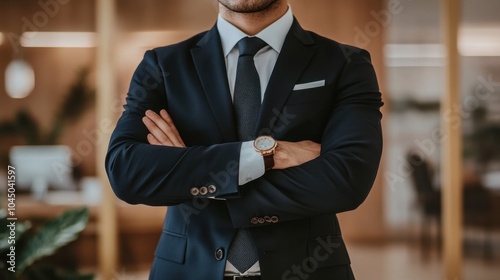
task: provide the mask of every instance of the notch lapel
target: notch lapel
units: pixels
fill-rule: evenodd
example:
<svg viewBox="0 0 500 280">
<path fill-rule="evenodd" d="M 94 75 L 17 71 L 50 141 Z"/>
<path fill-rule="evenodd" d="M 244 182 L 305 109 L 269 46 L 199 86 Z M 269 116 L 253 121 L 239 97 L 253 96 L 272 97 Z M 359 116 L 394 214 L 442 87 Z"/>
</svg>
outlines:
<svg viewBox="0 0 500 280">
<path fill-rule="evenodd" d="M 238 138 L 234 113 L 232 99 L 230 94 L 225 63 L 219 34 L 216 27 L 212 27 L 198 43 L 196 48 L 191 49 L 192 58 L 198 75 L 202 85 L 212 112 L 218 124 L 221 133 L 224 137 L 224 141 L 237 141 Z"/>
<path fill-rule="evenodd" d="M 256 130 L 256 135 L 272 134 L 273 128 L 281 113 L 288 96 L 292 91 L 300 76 L 316 51 L 316 46 L 315 42 L 308 32 L 304 31 L 295 18 L 294 22 L 285 40 L 284 44 L 270 78 L 268 86 L 266 90 Z"/>
</svg>

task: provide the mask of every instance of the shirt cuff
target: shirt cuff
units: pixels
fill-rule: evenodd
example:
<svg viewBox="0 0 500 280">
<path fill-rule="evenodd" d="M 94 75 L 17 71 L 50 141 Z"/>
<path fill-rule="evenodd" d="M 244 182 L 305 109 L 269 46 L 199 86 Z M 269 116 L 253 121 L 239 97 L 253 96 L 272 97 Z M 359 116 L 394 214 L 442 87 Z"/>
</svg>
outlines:
<svg viewBox="0 0 500 280">
<path fill-rule="evenodd" d="M 253 145 L 253 141 L 242 142 L 240 153 L 239 170 L 239 174 L 238 181 L 239 185 L 243 185 L 249 182 L 259 178 L 265 174 L 265 167 L 264 163 L 263 156 L 255 150 Z"/>
</svg>

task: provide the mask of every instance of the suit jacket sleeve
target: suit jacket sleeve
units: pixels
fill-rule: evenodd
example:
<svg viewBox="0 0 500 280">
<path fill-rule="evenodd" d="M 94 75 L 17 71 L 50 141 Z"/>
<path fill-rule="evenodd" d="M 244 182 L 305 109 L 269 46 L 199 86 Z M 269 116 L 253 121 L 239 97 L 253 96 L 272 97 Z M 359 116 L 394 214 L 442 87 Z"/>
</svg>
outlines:
<svg viewBox="0 0 500 280">
<path fill-rule="evenodd" d="M 362 203 L 370 190 L 377 171 L 382 149 L 382 140 L 380 124 L 381 115 L 379 109 L 382 104 L 375 74 L 367 52 L 352 53 L 349 62 L 345 64 L 342 74 L 336 87 L 336 105 L 324 129 L 322 141 L 322 151 L 320 157 L 303 165 L 285 170 L 272 170 L 264 176 L 241 187 L 238 186 L 238 166 L 241 143 L 225 143 L 207 146 L 196 146 L 181 148 L 148 145 L 146 137 L 148 132 L 141 120 L 148 108 L 158 112 L 168 103 L 160 72 L 157 59 L 154 51 L 148 51 L 134 74 L 123 113 L 112 136 L 106 160 L 106 169 L 115 194 L 121 199 L 131 204 L 164 205 L 173 205 L 194 200 L 190 188 L 212 185 L 218 186 L 217 196 L 229 198 L 227 202 L 234 227 L 255 226 L 250 222 L 253 217 L 272 215 L 278 216 L 281 222 L 340 212 L 354 209 Z"/>
<path fill-rule="evenodd" d="M 367 51 L 357 49 L 348 59 L 336 88 L 336 104 L 323 131 L 321 157 L 297 167 L 281 170 L 271 170 L 264 176 L 244 186 L 241 197 L 227 201 L 234 227 L 245 227 L 256 226 L 251 223 L 252 217 L 277 216 L 281 222 L 351 210 L 357 208 L 366 198 L 376 177 L 382 150 L 381 115 L 379 109 L 382 104 L 376 76 Z"/>
<path fill-rule="evenodd" d="M 156 206 L 171 205 L 194 200 L 190 190 L 194 187 L 199 188 L 214 185 L 218 187 L 217 196 L 225 196 L 238 195 L 238 166 L 241 143 L 226 143 L 208 146 L 197 146 L 182 148 L 149 145 L 147 139 L 148 130 L 142 122 L 146 110 L 150 109 L 157 112 L 164 108 L 168 102 L 165 91 L 163 72 L 159 67 L 155 51 L 148 51 L 133 76 L 126 101 L 125 110 L 119 120 L 111 138 L 107 155 L 105 161 L 106 169 L 112 187 L 116 195 L 121 199 L 132 204 L 144 204 Z"/>
</svg>

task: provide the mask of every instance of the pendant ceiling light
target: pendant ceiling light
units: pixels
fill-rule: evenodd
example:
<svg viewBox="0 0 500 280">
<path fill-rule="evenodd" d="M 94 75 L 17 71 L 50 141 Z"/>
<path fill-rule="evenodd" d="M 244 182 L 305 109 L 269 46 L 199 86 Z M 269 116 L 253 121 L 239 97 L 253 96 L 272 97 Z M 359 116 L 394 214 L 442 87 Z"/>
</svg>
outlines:
<svg viewBox="0 0 500 280">
<path fill-rule="evenodd" d="M 35 75 L 32 67 L 25 61 L 21 59 L 15 59 L 8 65 L 5 74 L 5 79 L 6 91 L 9 96 L 13 98 L 24 98 L 30 94 L 33 90 L 35 85 Z"/>
</svg>

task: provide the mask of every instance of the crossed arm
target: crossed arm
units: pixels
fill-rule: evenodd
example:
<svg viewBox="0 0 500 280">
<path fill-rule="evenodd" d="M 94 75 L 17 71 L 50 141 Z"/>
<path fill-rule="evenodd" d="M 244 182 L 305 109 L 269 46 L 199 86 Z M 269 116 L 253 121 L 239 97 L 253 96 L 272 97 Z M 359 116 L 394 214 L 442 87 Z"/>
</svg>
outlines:
<svg viewBox="0 0 500 280">
<path fill-rule="evenodd" d="M 151 110 L 147 110 L 145 115 L 142 120 L 149 132 L 147 139 L 150 144 L 155 145 L 175 147 L 183 148 L 186 147 L 172 119 L 168 114 L 166 110 L 162 109 L 159 114 L 158 114 Z M 274 157 L 275 164 L 274 169 L 285 169 L 300 165 L 316 158 L 320 155 L 321 145 L 311 141 L 290 142 L 284 141 L 278 141 L 278 145 Z"/>
<path fill-rule="evenodd" d="M 367 196 L 373 184 L 377 171 L 382 149 L 382 137 L 380 124 L 381 114 L 379 109 L 382 104 L 375 74 L 366 51 L 351 55 L 351 62 L 344 67 L 335 90 L 335 105 L 323 129 L 321 145 L 308 141 L 293 143 L 280 141 L 275 156 L 275 169 L 268 171 L 265 175 L 242 186 L 238 183 L 238 160 L 240 156 L 241 143 L 235 142 L 215 144 L 204 146 L 185 146 L 175 125 L 166 111 L 161 111 L 167 103 L 165 88 L 160 86 L 145 92 L 137 89 L 144 89 L 143 83 L 147 76 L 147 69 L 159 66 L 154 52 L 147 52 L 134 76 L 127 99 L 126 110 L 120 119 L 112 136 L 106 160 L 106 169 L 115 194 L 121 199 L 132 204 L 140 203 L 155 206 L 173 205 L 194 201 L 189 189 L 195 186 L 207 186 L 212 183 L 218 186 L 217 197 L 228 197 L 226 201 L 234 227 L 252 226 L 250 219 L 255 216 L 278 215 L 281 222 L 352 210 L 359 206 Z"/>
</svg>

